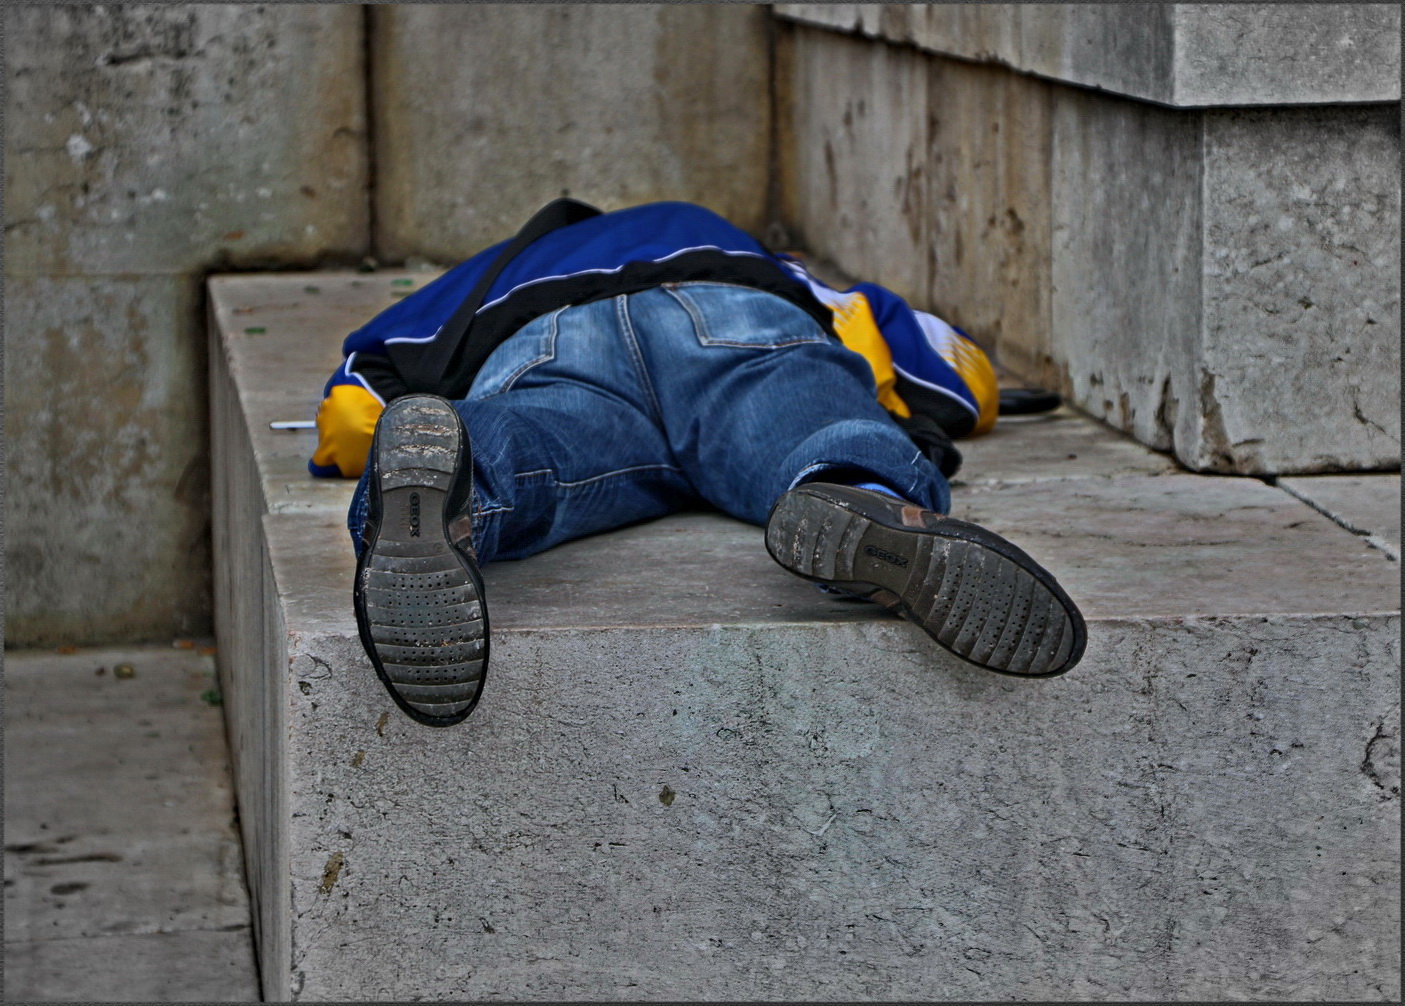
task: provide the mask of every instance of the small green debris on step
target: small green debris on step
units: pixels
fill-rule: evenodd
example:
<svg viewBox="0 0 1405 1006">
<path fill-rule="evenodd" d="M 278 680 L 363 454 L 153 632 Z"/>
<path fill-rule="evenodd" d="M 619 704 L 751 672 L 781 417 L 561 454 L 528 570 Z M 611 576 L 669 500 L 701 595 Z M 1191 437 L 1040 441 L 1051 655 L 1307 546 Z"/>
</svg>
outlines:
<svg viewBox="0 0 1405 1006">
<path fill-rule="evenodd" d="M 659 794 L 659 799 L 662 804 L 667 807 L 672 805 L 676 796 L 675 792 L 669 785 L 664 785 Z"/>
<path fill-rule="evenodd" d="M 321 291 L 321 287 L 314 285 L 305 285 L 303 289 L 305 293 L 312 294 L 319 294 Z"/>
<path fill-rule="evenodd" d="M 254 326 L 256 327 L 246 327 L 244 330 L 244 334 L 249 335 L 261 335 L 266 334 L 267 330 L 265 327 Z"/>
<path fill-rule="evenodd" d="M 222 693 L 217 689 L 209 689 L 201 693 L 200 698 L 207 704 L 213 706 L 222 706 Z"/>
<path fill-rule="evenodd" d="M 398 278 L 391 281 L 392 286 L 403 287 L 413 286 L 415 281 L 410 278 Z"/>
<path fill-rule="evenodd" d="M 136 671 L 132 664 L 128 663 L 120 663 L 114 669 L 114 676 L 119 679 L 130 679 L 135 677 Z"/>
</svg>

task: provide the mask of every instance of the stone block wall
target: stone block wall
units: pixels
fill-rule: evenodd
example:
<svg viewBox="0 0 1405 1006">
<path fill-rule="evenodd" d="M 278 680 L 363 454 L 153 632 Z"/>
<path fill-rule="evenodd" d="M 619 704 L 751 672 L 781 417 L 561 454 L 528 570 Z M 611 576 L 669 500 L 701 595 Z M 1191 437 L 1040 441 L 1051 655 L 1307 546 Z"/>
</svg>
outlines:
<svg viewBox="0 0 1405 1006">
<path fill-rule="evenodd" d="M 1003 4 L 833 4 L 777 4 L 781 17 L 972 61 L 989 63 L 1054 80 L 1178 107 L 1349 103 L 1393 101 L 1400 99 L 1399 7 L 1392 4 Z"/>
<path fill-rule="evenodd" d="M 394 7 L 218 5 L 43 5 L 5 10 L 5 221 L 8 646 L 156 639 L 210 632 L 209 399 L 202 325 L 204 277 L 213 272 L 345 266 L 372 254 L 389 263 L 417 256 L 453 261 L 512 233 L 537 205 L 564 192 L 608 208 L 663 198 L 702 201 L 759 233 L 768 219 L 771 137 L 769 15 L 757 5 L 468 5 Z M 339 347 L 328 345 L 329 373 Z"/>
<path fill-rule="evenodd" d="M 361 12 L 355 7 L 283 5 L 60 5 L 14 7 L 5 12 L 5 431 L 7 447 L 7 642 L 13 646 L 156 639 L 210 631 L 209 458 L 202 297 L 208 271 L 356 260 L 369 244 Z"/>
<path fill-rule="evenodd" d="M 376 254 L 391 262 L 416 253 L 449 264 L 511 234 L 543 203 L 564 193 L 609 210 L 664 198 L 701 202 L 757 234 L 766 224 L 771 149 L 768 15 L 763 7 L 749 4 L 461 5 L 375 6 L 371 23 L 376 172 Z"/>
<path fill-rule="evenodd" d="M 777 8 L 790 25 L 779 44 L 781 215 L 803 244 L 852 274 L 876 277 L 970 331 L 1016 375 L 1066 392 L 1079 407 L 1198 470 L 1254 475 L 1399 468 L 1399 79 L 1399 8 L 1385 5 L 1298 7 L 1187 5 L 797 5 Z"/>
</svg>

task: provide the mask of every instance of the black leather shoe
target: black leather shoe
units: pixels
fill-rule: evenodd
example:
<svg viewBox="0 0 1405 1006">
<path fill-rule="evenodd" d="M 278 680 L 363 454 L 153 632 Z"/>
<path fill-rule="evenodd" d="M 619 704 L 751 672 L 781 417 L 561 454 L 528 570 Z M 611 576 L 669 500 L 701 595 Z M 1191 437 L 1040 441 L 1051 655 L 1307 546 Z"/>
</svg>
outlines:
<svg viewBox="0 0 1405 1006">
<path fill-rule="evenodd" d="M 354 603 L 361 639 L 375 670 L 399 707 L 414 720 L 430 726 L 448 726 L 461 722 L 476 707 L 486 679 L 489 651 L 489 625 L 482 581 L 470 541 L 472 464 L 467 432 L 450 402 L 433 395 L 410 395 L 392 400 L 379 419 L 371 448 L 368 517 L 356 573 Z"/>
<path fill-rule="evenodd" d="M 943 647 L 970 663 L 1001 673 L 1030 677 L 1049 677 L 1065 673 L 1081 659 L 1086 643 L 1086 625 L 1076 606 L 1049 572 L 1011 542 L 977 525 L 951 518 L 880 493 L 848 485 L 806 483 L 780 496 L 767 519 L 766 542 L 771 557 L 792 573 L 883 604 L 916 624 Z"/>
</svg>

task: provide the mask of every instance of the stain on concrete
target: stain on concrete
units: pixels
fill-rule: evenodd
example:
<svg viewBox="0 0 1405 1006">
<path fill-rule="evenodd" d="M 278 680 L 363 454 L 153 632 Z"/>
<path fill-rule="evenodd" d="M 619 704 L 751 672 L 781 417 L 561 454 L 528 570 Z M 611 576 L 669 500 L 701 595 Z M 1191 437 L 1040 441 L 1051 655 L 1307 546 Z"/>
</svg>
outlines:
<svg viewBox="0 0 1405 1006">
<path fill-rule="evenodd" d="M 325 895 L 330 894 L 338 880 L 345 861 L 344 852 L 339 851 L 332 854 L 325 865 L 318 893 Z"/>
<path fill-rule="evenodd" d="M 94 853 L 94 854 L 66 857 L 42 857 L 35 860 L 35 864 L 39 866 L 49 866 L 96 862 L 120 862 L 124 858 L 120 855 L 115 853 Z"/>
</svg>

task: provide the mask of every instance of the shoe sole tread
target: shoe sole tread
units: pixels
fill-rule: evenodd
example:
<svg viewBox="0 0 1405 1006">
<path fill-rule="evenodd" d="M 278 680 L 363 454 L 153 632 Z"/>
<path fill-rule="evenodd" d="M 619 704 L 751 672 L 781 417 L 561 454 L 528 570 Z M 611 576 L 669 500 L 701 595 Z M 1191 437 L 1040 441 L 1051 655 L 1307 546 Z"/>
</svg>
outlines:
<svg viewBox="0 0 1405 1006">
<path fill-rule="evenodd" d="M 767 550 L 783 567 L 804 578 L 832 584 L 884 603 L 921 627 L 935 641 L 966 661 L 996 672 L 1027 677 L 1050 677 L 1064 673 L 1080 660 L 1087 633 L 1076 607 L 1048 572 L 1012 544 L 986 529 L 950 518 L 940 519 L 933 528 L 903 525 L 900 504 L 887 504 L 874 494 L 842 487 L 801 487 L 779 499 L 766 527 Z"/>
<path fill-rule="evenodd" d="M 445 510 L 461 464 L 469 464 L 461 423 L 449 402 L 430 396 L 411 396 L 393 401 L 382 415 L 373 444 L 375 491 L 379 493 L 379 522 L 357 568 L 356 609 L 362 640 L 381 680 L 401 708 L 415 720 L 433 726 L 448 726 L 463 720 L 476 705 L 486 679 L 489 630 L 481 580 L 473 563 L 453 546 L 448 535 Z"/>
</svg>

